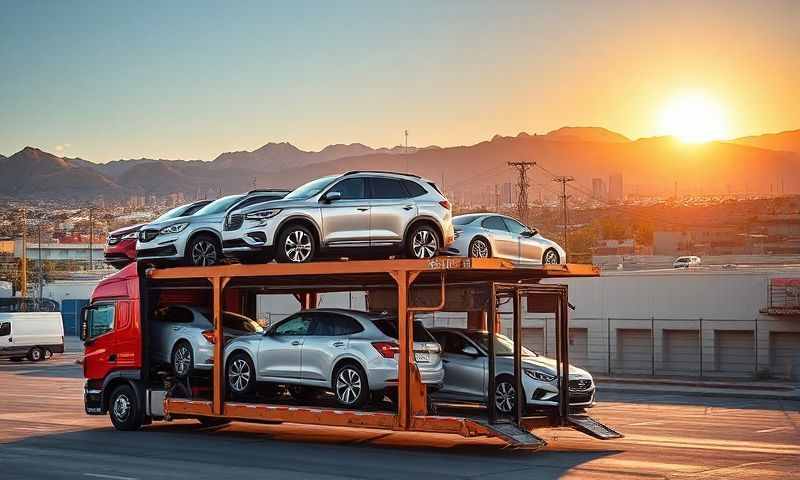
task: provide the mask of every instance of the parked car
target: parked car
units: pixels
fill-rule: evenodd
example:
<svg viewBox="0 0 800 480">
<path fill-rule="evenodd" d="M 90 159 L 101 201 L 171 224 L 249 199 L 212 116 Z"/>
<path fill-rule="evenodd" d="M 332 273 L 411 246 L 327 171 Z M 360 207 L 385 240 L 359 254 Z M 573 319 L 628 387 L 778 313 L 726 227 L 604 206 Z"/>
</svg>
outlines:
<svg viewBox="0 0 800 480">
<path fill-rule="evenodd" d="M 429 258 L 435 256 L 453 240 L 453 230 L 450 204 L 433 182 L 414 175 L 386 172 L 355 171 L 314 180 L 297 188 L 280 201 L 231 210 L 223 235 L 223 249 L 226 255 L 241 256 L 258 255 L 263 262 L 276 258 L 278 262 L 299 263 L 312 261 L 321 254 L 333 252 L 342 253 L 354 248 L 387 248 L 393 251 L 404 251 L 409 258 Z"/>
<path fill-rule="evenodd" d="M 388 389 L 396 389 L 398 374 L 397 318 L 392 316 L 345 309 L 313 309 L 299 312 L 274 325 L 261 336 L 239 337 L 225 346 L 226 379 L 229 391 L 236 397 L 246 396 L 255 391 L 258 382 L 293 387 L 288 390 L 300 398 L 306 398 L 315 391 L 324 390 L 332 391 L 340 405 L 347 407 L 361 407 L 371 400 L 382 400 Z M 414 322 L 414 355 L 424 384 L 435 388 L 442 383 L 444 375 L 439 346 L 421 322 Z"/>
<path fill-rule="evenodd" d="M 64 334 L 61 314 L 57 312 L 14 312 L 12 313 L 0 313 L 0 357 L 18 361 L 24 358 L 36 362 L 47 359 L 54 353 L 64 353 Z"/>
<path fill-rule="evenodd" d="M 176 217 L 154 222 L 141 228 L 137 242 L 137 258 L 141 260 L 182 262 L 188 265 L 204 266 L 217 264 L 222 258 L 222 243 L 221 238 L 224 218 L 229 211 L 282 198 L 289 192 L 285 190 L 255 190 L 244 194 L 239 194 L 222 197 L 206 205 L 192 215 Z"/>
<path fill-rule="evenodd" d="M 178 378 L 185 378 L 196 370 L 209 370 L 213 367 L 214 344 L 214 329 L 208 310 L 203 308 L 179 305 L 157 308 L 152 315 L 152 359 L 159 364 L 169 364 Z M 240 336 L 263 333 L 264 329 L 255 321 L 245 316 L 225 311 L 223 315 L 223 332 L 226 342 Z"/>
<path fill-rule="evenodd" d="M 520 264 L 559 264 L 566 263 L 566 251 L 555 242 L 544 237 L 535 229 L 526 226 L 514 218 L 494 213 L 476 213 L 457 216 L 452 219 L 455 229 L 455 240 L 447 251 L 449 254 L 483 258 L 489 257 L 507 259 Z"/>
<path fill-rule="evenodd" d="M 139 230 L 147 224 L 144 223 L 128 226 L 113 231 L 108 234 L 106 246 L 104 248 L 105 263 L 119 269 L 136 260 L 136 246 Z M 201 200 L 173 208 L 155 219 L 153 223 L 164 221 L 173 218 L 192 215 L 207 204 L 212 200 Z"/>
<path fill-rule="evenodd" d="M 687 268 L 696 266 L 700 266 L 702 263 L 701 258 L 697 256 L 681 256 L 676 258 L 673 264 L 673 268 Z"/>
<path fill-rule="evenodd" d="M 484 331 L 449 328 L 433 328 L 429 330 L 441 346 L 445 372 L 443 388 L 433 394 L 433 398 L 438 400 L 485 403 L 487 398 L 489 333 Z M 522 377 L 523 396 L 526 400 L 527 409 L 540 409 L 558 406 L 558 393 L 555 360 L 522 347 L 522 368 L 524 373 Z M 502 334 L 496 334 L 495 352 L 496 356 L 495 403 L 498 413 L 507 414 L 514 412 L 517 397 L 513 378 L 513 341 Z M 592 376 L 585 370 L 569 365 L 570 407 L 585 408 L 593 406 L 595 390 Z"/>
</svg>

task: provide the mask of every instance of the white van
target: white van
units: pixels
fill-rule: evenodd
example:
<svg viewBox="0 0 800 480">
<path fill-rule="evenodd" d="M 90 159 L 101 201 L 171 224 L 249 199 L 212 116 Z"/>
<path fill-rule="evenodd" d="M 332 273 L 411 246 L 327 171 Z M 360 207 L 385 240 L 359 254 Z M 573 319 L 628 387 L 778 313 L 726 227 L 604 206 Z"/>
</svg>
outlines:
<svg viewBox="0 0 800 480">
<path fill-rule="evenodd" d="M 681 256 L 676 259 L 673 263 L 673 268 L 686 268 L 701 265 L 702 262 L 699 256 Z"/>
<path fill-rule="evenodd" d="M 12 313 L 0 313 L 0 356 L 16 360 L 27 358 L 32 361 L 40 361 L 50 357 L 54 353 L 64 353 L 64 339 L 62 318 L 60 312 L 14 312 Z"/>
</svg>

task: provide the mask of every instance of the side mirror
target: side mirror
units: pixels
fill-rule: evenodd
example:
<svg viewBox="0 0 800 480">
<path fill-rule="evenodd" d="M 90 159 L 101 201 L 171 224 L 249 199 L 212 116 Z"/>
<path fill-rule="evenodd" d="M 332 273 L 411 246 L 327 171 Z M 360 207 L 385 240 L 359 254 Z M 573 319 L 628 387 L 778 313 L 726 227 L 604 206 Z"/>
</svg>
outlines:
<svg viewBox="0 0 800 480">
<path fill-rule="evenodd" d="M 323 198 L 325 202 L 329 203 L 340 200 L 342 196 L 341 192 L 337 191 L 330 191 L 325 194 Z"/>
<path fill-rule="evenodd" d="M 84 306 L 81 310 L 80 323 L 80 341 L 86 341 L 88 334 L 89 329 L 88 326 L 88 318 L 89 308 Z"/>
<path fill-rule="evenodd" d="M 11 334 L 11 323 L 9 322 L 4 322 L 0 324 L 0 337 L 7 336 Z"/>
<path fill-rule="evenodd" d="M 474 346 L 468 345 L 463 348 L 462 351 L 463 354 L 471 356 L 479 356 L 479 352 L 478 351 Z"/>
<path fill-rule="evenodd" d="M 521 234 L 523 237 L 530 238 L 535 236 L 538 232 L 536 229 L 531 229 L 533 230 L 528 230 L 521 232 Z"/>
</svg>

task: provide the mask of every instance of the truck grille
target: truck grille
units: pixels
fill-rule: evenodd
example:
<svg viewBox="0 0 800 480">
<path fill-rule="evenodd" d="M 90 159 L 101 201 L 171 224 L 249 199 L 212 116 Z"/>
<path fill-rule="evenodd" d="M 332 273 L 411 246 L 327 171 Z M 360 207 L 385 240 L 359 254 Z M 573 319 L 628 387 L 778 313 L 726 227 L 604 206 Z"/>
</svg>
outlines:
<svg viewBox="0 0 800 480">
<path fill-rule="evenodd" d="M 158 230 L 148 229 L 150 230 L 141 230 L 139 233 L 139 240 L 143 242 L 148 242 L 154 239 L 158 234 Z"/>
<path fill-rule="evenodd" d="M 242 225 L 244 220 L 244 214 L 230 214 L 226 219 L 224 227 L 224 230 L 229 231 L 235 230 L 239 229 Z"/>
<path fill-rule="evenodd" d="M 589 390 L 592 386 L 592 381 L 589 379 L 578 379 L 574 380 L 569 380 L 569 390 L 575 392 Z"/>
</svg>

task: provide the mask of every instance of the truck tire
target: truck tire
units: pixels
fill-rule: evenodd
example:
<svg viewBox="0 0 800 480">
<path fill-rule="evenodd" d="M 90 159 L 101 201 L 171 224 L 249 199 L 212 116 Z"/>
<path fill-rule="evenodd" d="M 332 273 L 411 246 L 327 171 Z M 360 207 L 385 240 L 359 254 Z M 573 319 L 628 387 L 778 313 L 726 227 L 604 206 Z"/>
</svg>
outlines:
<svg viewBox="0 0 800 480">
<path fill-rule="evenodd" d="M 118 386 L 114 389 L 109 400 L 108 409 L 111 420 L 115 428 L 122 431 L 132 431 L 140 429 L 143 423 L 144 417 L 144 412 L 134 389 L 128 384 Z"/>
<path fill-rule="evenodd" d="M 38 347 L 34 346 L 28 351 L 27 356 L 28 359 L 33 362 L 38 362 L 44 360 L 44 353 L 42 349 Z"/>
</svg>

